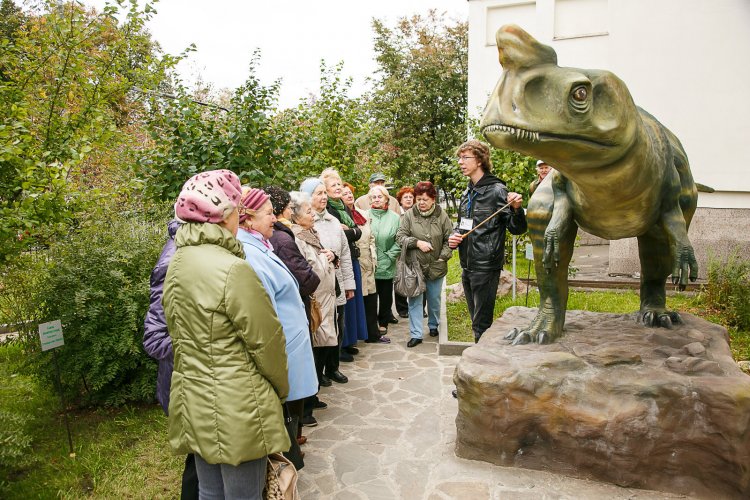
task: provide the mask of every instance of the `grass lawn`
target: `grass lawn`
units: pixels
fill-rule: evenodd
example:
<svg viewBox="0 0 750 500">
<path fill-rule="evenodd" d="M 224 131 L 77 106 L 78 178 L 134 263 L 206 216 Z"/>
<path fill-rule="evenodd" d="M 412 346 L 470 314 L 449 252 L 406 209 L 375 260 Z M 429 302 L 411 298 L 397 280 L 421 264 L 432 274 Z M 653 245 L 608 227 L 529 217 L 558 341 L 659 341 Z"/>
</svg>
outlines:
<svg viewBox="0 0 750 500">
<path fill-rule="evenodd" d="M 638 291 L 611 291 L 593 292 L 572 290 L 569 295 L 568 310 L 584 310 L 597 312 L 630 313 L 638 310 L 640 302 Z M 452 341 L 473 342 L 470 319 L 465 300 L 446 304 L 448 328 L 448 338 Z M 676 294 L 667 296 L 667 306 L 671 309 L 690 313 L 712 322 L 726 326 L 723 316 L 708 310 L 700 293 L 695 295 Z M 730 346 L 735 360 L 750 360 L 750 332 L 727 327 L 731 341 Z M 525 294 L 519 294 L 514 302 L 509 295 L 495 299 L 494 318 L 500 317 L 506 308 L 513 306 L 524 306 L 526 301 Z M 449 263 L 447 285 L 460 281 L 461 272 L 456 251 Z M 537 290 L 532 288 L 528 297 L 528 307 L 538 307 L 539 297 Z M 524 275 L 527 261 L 521 257 L 518 264 L 519 274 Z"/>
<path fill-rule="evenodd" d="M 27 463 L 17 470 L 10 471 L 0 466 L 0 499 L 52 498 L 178 498 L 183 458 L 172 456 L 166 440 L 166 418 L 158 405 L 140 406 L 118 409 L 72 412 L 69 416 L 73 437 L 75 457 L 69 457 L 66 431 L 58 397 L 28 376 L 19 373 L 17 363 L 21 356 L 21 350 L 16 345 L 1 345 L 0 350 L 0 411 L 13 412 L 26 417 L 24 432 L 34 440 L 28 454 Z"/>
</svg>

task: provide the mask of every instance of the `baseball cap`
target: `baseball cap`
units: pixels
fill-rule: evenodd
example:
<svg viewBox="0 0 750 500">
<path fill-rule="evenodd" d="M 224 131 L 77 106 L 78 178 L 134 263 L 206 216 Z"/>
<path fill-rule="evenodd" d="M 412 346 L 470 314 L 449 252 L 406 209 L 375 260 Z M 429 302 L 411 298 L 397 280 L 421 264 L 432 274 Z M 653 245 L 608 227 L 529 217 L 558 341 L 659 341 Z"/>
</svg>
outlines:
<svg viewBox="0 0 750 500">
<path fill-rule="evenodd" d="M 381 173 L 373 173 L 369 178 L 369 183 L 371 183 L 379 181 L 385 181 L 386 179 L 385 175 Z"/>
</svg>

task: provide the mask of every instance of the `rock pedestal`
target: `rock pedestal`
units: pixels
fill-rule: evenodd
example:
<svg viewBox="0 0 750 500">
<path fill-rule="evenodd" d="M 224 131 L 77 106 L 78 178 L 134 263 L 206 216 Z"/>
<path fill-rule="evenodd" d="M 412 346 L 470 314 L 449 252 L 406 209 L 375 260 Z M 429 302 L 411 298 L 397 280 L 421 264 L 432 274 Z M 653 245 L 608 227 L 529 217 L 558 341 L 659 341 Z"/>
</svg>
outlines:
<svg viewBox="0 0 750 500">
<path fill-rule="evenodd" d="M 512 327 L 528 325 L 537 310 L 517 306 L 506 311 L 484 335 L 479 344 L 465 350 L 453 376 L 459 393 L 456 454 L 460 457 L 605 481 L 620 485 L 716 498 L 750 497 L 750 377 L 741 371 L 731 357 L 726 329 L 683 312 L 684 323 L 671 330 L 647 328 L 635 323 L 635 316 L 574 311 L 567 312 L 565 335 L 550 345 L 511 346 L 503 337 Z"/>
</svg>

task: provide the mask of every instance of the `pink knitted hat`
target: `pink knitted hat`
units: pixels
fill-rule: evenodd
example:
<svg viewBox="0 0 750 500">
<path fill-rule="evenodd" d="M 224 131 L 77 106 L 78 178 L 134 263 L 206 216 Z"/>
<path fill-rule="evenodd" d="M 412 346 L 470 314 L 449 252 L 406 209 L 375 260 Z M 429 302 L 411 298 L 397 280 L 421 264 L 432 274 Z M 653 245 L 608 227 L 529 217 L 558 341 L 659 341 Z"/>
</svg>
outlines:
<svg viewBox="0 0 750 500">
<path fill-rule="evenodd" d="M 243 189 L 244 193 L 241 200 L 243 206 L 247 209 L 254 210 L 258 210 L 266 201 L 270 199 L 269 195 L 263 190 L 255 188 L 250 188 L 248 189 Z M 241 213 L 240 218 L 240 222 L 244 222 L 248 216 L 246 213 Z"/>
<path fill-rule="evenodd" d="M 239 204 L 241 199 L 241 184 L 236 174 L 226 169 L 203 172 L 195 175 L 188 180 L 184 185 L 175 204 L 175 214 L 178 219 L 187 222 L 199 222 L 218 223 L 226 219 Z"/>
</svg>

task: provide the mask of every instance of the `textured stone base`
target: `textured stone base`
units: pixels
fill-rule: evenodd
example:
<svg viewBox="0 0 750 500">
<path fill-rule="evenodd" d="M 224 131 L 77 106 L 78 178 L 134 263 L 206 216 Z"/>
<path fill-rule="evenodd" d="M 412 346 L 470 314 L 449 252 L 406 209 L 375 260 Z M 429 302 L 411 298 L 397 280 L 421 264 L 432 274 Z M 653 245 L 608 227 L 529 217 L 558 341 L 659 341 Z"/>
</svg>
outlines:
<svg viewBox="0 0 750 500">
<path fill-rule="evenodd" d="M 453 377 L 459 392 L 456 452 L 458 456 L 503 465 L 557 472 L 578 477 L 599 479 L 621 485 L 702 496 L 748 498 L 750 492 L 750 377 L 741 372 L 731 357 L 726 329 L 688 314 L 681 315 L 686 323 L 672 330 L 646 328 L 635 323 L 633 315 L 623 315 L 568 311 L 565 335 L 553 345 L 510 346 L 502 337 L 514 326 L 527 325 L 537 310 L 514 306 L 506 311 L 476 345 L 465 350 Z"/>
</svg>

